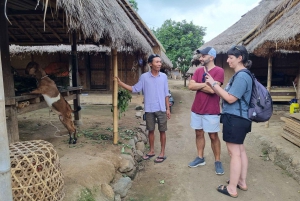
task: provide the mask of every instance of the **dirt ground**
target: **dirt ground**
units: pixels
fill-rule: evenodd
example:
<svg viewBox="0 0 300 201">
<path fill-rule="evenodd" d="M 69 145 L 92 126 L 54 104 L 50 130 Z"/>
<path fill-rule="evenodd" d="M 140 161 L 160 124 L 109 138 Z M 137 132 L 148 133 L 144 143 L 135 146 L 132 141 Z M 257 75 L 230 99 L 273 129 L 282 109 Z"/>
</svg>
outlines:
<svg viewBox="0 0 300 201">
<path fill-rule="evenodd" d="M 168 159 L 160 164 L 155 164 L 152 159 L 144 162 L 144 169 L 138 173 L 128 194 L 124 201 L 190 201 L 205 200 L 209 201 L 224 200 L 231 200 L 232 198 L 221 194 L 216 191 L 217 186 L 225 183 L 229 176 L 229 159 L 225 144 L 222 140 L 222 149 L 221 158 L 225 171 L 225 175 L 221 176 L 216 175 L 214 171 L 214 160 L 208 137 L 205 150 L 206 165 L 198 168 L 189 168 L 188 163 L 196 157 L 195 136 L 194 132 L 190 127 L 190 109 L 195 93 L 183 88 L 183 81 L 177 80 L 169 80 L 170 89 L 175 99 L 175 104 L 172 110 L 171 118 L 168 123 L 166 154 Z M 54 145 L 59 155 L 65 177 L 66 195 L 65 200 L 79 200 L 74 198 L 78 195 L 77 189 L 83 186 L 90 187 L 100 182 L 107 182 L 114 179 L 106 170 L 114 167 L 106 166 L 101 167 L 97 166 L 97 158 L 105 157 L 112 161 L 120 152 L 122 145 L 112 145 L 112 122 L 111 105 L 83 104 L 81 114 L 82 124 L 79 129 L 80 134 L 77 145 L 68 145 L 67 133 L 55 114 L 49 113 L 47 108 L 19 116 L 20 141 L 42 139 L 48 141 Z M 263 135 L 280 135 L 282 123 L 278 114 L 271 119 L 269 128 L 265 128 L 264 124 L 253 124 L 252 133 L 247 136 L 245 144 L 249 159 L 248 182 L 248 191 L 238 191 L 240 200 L 263 200 L 281 201 L 286 200 L 297 201 L 300 197 L 300 185 L 285 171 L 266 158 L 259 141 Z M 142 101 L 133 101 L 130 106 L 125 117 L 121 117 L 119 124 L 119 129 L 122 134 L 126 130 L 133 130 L 140 125 L 141 120 L 135 117 L 135 106 L 140 105 Z M 160 150 L 159 135 L 156 131 L 155 148 L 157 156 Z M 83 176 L 81 167 L 85 170 Z M 125 143 L 125 140 L 119 139 Z"/>
</svg>

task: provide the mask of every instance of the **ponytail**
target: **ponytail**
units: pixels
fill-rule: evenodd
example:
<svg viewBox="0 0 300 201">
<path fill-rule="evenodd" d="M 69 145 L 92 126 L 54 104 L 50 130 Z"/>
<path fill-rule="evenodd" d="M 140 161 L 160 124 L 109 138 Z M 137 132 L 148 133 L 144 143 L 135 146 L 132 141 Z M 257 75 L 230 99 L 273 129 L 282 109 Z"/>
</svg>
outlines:
<svg viewBox="0 0 300 201">
<path fill-rule="evenodd" d="M 247 60 L 244 64 L 245 67 L 249 70 L 250 69 L 252 65 L 252 61 L 251 60 Z"/>
</svg>

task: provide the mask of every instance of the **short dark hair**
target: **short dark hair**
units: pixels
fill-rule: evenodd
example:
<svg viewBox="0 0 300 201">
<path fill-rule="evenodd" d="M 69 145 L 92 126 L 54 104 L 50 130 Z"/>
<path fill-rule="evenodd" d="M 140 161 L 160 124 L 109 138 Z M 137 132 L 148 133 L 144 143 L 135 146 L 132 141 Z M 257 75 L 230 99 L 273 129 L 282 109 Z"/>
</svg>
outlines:
<svg viewBox="0 0 300 201">
<path fill-rule="evenodd" d="M 232 55 L 236 57 L 242 56 L 242 62 L 244 66 L 248 69 L 250 69 L 252 64 L 252 62 L 253 61 L 249 60 L 249 54 L 247 50 L 244 46 L 240 46 L 234 45 L 236 46 L 232 46 L 227 52 L 227 55 Z"/>
<path fill-rule="evenodd" d="M 160 57 L 160 55 L 156 54 L 151 54 L 148 58 L 148 63 L 152 63 L 153 59 L 157 57 L 161 58 Z"/>
</svg>

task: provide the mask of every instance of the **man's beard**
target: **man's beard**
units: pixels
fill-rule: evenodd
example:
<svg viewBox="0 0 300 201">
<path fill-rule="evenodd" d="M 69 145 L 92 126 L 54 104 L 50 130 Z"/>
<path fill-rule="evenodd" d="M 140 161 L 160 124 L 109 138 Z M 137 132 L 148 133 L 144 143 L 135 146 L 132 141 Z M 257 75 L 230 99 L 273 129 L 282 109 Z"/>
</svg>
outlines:
<svg viewBox="0 0 300 201">
<path fill-rule="evenodd" d="M 208 58 L 207 60 L 201 61 L 201 65 L 206 66 L 207 66 L 207 65 L 210 61 Z"/>
</svg>

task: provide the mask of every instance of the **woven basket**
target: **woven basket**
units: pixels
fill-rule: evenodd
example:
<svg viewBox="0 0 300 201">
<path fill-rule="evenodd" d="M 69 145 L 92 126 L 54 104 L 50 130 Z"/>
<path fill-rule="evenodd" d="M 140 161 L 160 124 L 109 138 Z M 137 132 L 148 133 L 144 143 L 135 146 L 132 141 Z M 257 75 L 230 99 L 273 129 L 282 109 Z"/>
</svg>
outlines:
<svg viewBox="0 0 300 201">
<path fill-rule="evenodd" d="M 54 149 L 53 145 L 48 142 L 41 140 L 36 140 L 32 141 L 27 141 L 14 143 L 10 145 L 11 174 L 12 178 L 12 185 L 13 197 L 14 201 L 61 201 L 64 197 L 64 179 L 62 174 L 58 155 Z"/>
</svg>

